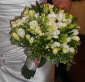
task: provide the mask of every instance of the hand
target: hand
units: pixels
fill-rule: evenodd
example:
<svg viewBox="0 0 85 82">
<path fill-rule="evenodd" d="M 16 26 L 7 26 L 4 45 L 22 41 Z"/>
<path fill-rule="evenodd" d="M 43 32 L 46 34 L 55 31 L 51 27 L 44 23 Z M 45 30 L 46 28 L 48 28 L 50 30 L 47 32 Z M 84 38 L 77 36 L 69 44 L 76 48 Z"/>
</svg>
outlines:
<svg viewBox="0 0 85 82">
<path fill-rule="evenodd" d="M 72 4 L 71 0 L 52 0 L 53 5 L 57 6 L 56 7 L 64 9 L 65 7 L 69 12 L 71 8 L 71 2 Z"/>
<path fill-rule="evenodd" d="M 40 60 L 34 60 L 34 62 L 37 68 L 39 66 L 40 62 Z"/>
</svg>

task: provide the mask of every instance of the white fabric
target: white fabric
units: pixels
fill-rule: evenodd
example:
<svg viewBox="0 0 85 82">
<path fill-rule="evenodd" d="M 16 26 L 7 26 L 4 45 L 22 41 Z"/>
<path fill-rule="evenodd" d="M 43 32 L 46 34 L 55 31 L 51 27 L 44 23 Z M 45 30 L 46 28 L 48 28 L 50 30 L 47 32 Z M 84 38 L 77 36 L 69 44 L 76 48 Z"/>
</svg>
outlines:
<svg viewBox="0 0 85 82">
<path fill-rule="evenodd" d="M 25 62 L 26 58 L 25 54 L 24 53 L 23 48 L 15 46 L 16 45 L 11 45 L 9 31 L 10 33 L 11 28 L 10 27 L 10 20 L 12 20 L 16 17 L 14 16 L 18 16 L 22 14 L 21 13 L 23 10 L 25 6 L 29 6 L 30 8 L 31 4 L 35 4 L 36 0 L 4 0 L 0 0 L 0 54 L 2 54 L 2 56 L 0 58 L 1 63 L 0 68 L 0 82 L 49 82 L 51 81 L 50 78 L 51 69 L 52 65 L 48 62 L 42 67 L 37 69 L 35 76 L 33 78 L 29 79 L 28 80 L 24 78 L 21 74 L 21 69 Z M 40 3 L 44 1 L 42 0 L 37 0 Z"/>
</svg>

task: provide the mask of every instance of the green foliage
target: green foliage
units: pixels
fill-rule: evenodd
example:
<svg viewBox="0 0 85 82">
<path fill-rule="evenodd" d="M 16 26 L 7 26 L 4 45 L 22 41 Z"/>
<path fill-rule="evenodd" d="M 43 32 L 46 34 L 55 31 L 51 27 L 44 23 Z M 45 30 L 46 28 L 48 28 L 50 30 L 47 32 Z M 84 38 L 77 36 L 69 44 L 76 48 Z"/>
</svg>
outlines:
<svg viewBox="0 0 85 82">
<path fill-rule="evenodd" d="M 77 17 L 72 20 L 72 24 L 75 24 L 77 22 L 78 18 Z"/>
<path fill-rule="evenodd" d="M 30 79 L 30 78 L 34 77 L 36 70 L 29 70 L 26 65 L 24 65 L 21 72 L 22 74 L 26 79 Z"/>
</svg>

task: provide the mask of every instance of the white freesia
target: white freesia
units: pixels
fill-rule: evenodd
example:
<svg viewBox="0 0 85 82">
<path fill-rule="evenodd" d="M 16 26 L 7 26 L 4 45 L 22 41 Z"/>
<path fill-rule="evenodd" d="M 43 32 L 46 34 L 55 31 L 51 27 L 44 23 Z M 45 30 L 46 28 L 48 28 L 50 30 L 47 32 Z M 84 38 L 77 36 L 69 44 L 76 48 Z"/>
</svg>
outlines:
<svg viewBox="0 0 85 82">
<path fill-rule="evenodd" d="M 73 32 L 73 35 L 78 35 L 79 33 L 80 32 L 76 29 L 74 29 L 70 32 Z"/>
<path fill-rule="evenodd" d="M 57 30 L 58 28 L 58 26 L 56 22 L 54 22 L 52 23 L 53 29 L 53 30 Z"/>
<path fill-rule="evenodd" d="M 63 21 L 65 18 L 65 14 L 64 13 L 60 11 L 58 14 L 57 18 L 59 22 Z"/>
<path fill-rule="evenodd" d="M 51 46 L 52 49 L 56 47 L 59 47 L 60 45 L 60 43 L 58 42 L 54 42 Z"/>
<path fill-rule="evenodd" d="M 56 39 L 60 36 L 55 35 L 57 36 L 51 36 Z"/>
<path fill-rule="evenodd" d="M 17 32 L 18 35 L 22 38 L 24 38 L 25 34 L 25 30 L 21 28 L 19 28 Z"/>
<path fill-rule="evenodd" d="M 53 30 L 52 36 L 57 36 L 61 33 L 60 32 L 59 30 L 55 30 L 54 32 Z"/>
<path fill-rule="evenodd" d="M 62 27 L 63 25 L 63 23 L 62 22 L 58 22 L 57 24 L 58 28 Z"/>
<path fill-rule="evenodd" d="M 48 13 L 48 17 L 49 21 L 55 21 L 57 17 L 57 14 L 53 13 L 49 14 Z"/>
<path fill-rule="evenodd" d="M 58 28 L 65 27 L 67 26 L 67 24 L 62 22 L 58 22 L 57 24 Z"/>
</svg>

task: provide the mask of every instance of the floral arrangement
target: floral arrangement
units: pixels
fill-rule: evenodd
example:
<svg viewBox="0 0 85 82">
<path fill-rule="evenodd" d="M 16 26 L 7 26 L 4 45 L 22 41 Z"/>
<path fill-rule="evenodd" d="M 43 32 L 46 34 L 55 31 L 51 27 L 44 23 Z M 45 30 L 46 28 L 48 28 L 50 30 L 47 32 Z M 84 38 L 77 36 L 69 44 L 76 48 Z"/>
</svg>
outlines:
<svg viewBox="0 0 85 82">
<path fill-rule="evenodd" d="M 56 64 L 58 66 L 59 63 L 67 64 L 67 68 L 69 69 L 71 65 L 72 62 L 73 64 L 73 59 L 74 55 L 77 51 L 78 46 L 80 45 L 79 40 L 81 39 L 77 36 L 79 33 L 79 31 L 80 27 L 76 24 L 77 18 L 72 18 L 72 15 L 67 12 L 64 10 L 56 8 L 54 5 L 48 4 L 43 4 L 39 5 L 37 2 L 37 6 L 33 6 L 32 4 L 32 8 L 26 7 L 21 15 L 22 16 L 17 17 L 13 20 L 11 22 L 11 30 L 10 34 L 11 36 L 11 40 L 12 44 L 23 47 L 27 58 L 26 62 L 22 69 L 22 74 L 23 74 L 25 78 L 29 79 L 35 75 L 36 69 L 44 65 L 46 62 L 47 61 L 51 62 L 52 64 Z M 35 64 L 34 60 L 40 60 L 40 64 L 38 65 Z"/>
</svg>

